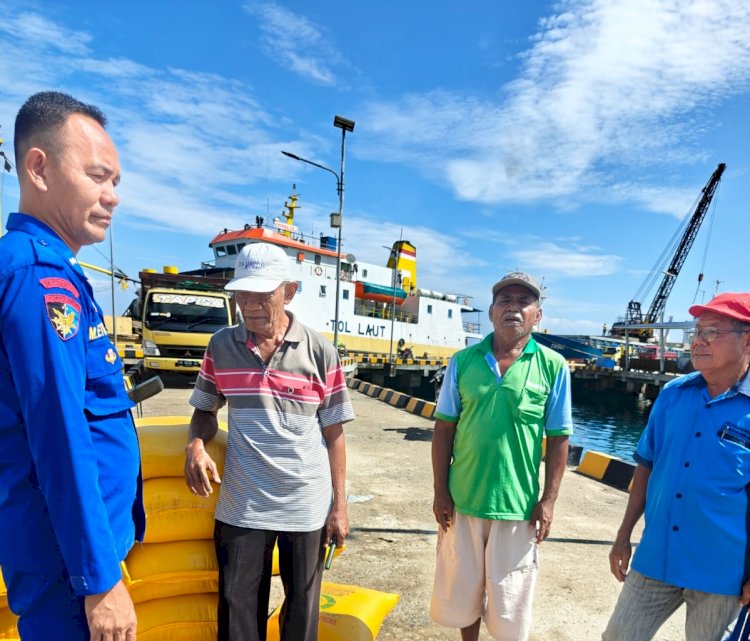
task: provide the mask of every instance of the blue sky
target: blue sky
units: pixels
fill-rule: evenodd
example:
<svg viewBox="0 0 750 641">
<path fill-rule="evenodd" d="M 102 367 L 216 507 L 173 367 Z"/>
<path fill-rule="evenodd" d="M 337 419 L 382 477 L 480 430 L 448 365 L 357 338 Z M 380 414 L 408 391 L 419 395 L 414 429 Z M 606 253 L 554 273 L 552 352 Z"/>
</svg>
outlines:
<svg viewBox="0 0 750 641">
<path fill-rule="evenodd" d="M 280 214 L 295 182 L 302 206 L 295 221 L 306 233 L 328 233 L 328 214 L 338 207 L 334 176 L 281 156 L 282 148 L 338 170 L 341 132 L 332 125 L 335 113 L 356 121 L 355 131 L 347 136 L 344 249 L 360 259 L 385 264 L 388 246 L 402 234 L 417 246 L 419 286 L 475 296 L 476 305 L 486 310 L 491 286 L 505 271 L 520 268 L 543 278 L 548 290 L 542 327 L 561 333 L 597 333 L 625 310 L 719 162 L 728 163 L 718 195 L 667 304 L 667 314 L 685 320 L 688 306 L 719 291 L 750 291 L 750 273 L 746 266 L 750 188 L 750 4 L 733 0 L 568 0 L 558 3 L 477 1 L 245 2 L 141 1 L 119 3 L 4 0 L 0 6 L 0 130 L 10 155 L 15 114 L 26 96 L 39 90 L 60 89 L 103 108 L 124 167 L 114 231 L 115 264 L 132 277 L 143 267 L 192 269 L 211 257 L 207 242 L 220 230 Z M 14 174 L 4 176 L 3 222 L 18 204 L 18 183 Z M 109 245 L 81 250 L 80 259 L 99 264 L 108 263 Z M 105 311 L 109 311 L 107 283 L 93 275 Z M 118 313 L 123 310 L 131 293 L 118 293 Z"/>
</svg>

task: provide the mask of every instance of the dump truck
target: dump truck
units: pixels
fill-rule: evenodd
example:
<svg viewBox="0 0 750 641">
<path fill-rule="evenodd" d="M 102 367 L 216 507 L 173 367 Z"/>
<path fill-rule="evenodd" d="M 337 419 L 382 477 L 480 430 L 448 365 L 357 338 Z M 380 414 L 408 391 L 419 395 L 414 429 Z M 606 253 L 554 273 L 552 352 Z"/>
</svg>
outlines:
<svg viewBox="0 0 750 641">
<path fill-rule="evenodd" d="M 175 268 L 165 268 L 165 272 L 143 271 L 139 273 L 140 287 L 135 298 L 125 315 L 132 317 L 134 331 L 141 335 L 143 354 L 143 366 L 147 374 L 158 374 L 162 372 L 193 374 L 198 372 L 211 335 L 223 328 L 236 323 L 236 309 L 232 295 L 223 289 L 227 278 L 178 273 Z"/>
</svg>

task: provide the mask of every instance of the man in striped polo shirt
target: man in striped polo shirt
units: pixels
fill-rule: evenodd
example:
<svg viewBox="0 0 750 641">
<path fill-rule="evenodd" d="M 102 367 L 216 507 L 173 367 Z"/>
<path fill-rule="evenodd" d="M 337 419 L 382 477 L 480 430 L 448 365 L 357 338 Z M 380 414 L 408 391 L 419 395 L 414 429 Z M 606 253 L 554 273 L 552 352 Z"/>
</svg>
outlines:
<svg viewBox="0 0 750 641">
<path fill-rule="evenodd" d="M 280 572 L 286 596 L 280 619 L 282 637 L 290 641 L 315 641 L 317 637 L 319 599 L 325 546 L 334 541 L 340 547 L 349 531 L 345 492 L 345 443 L 342 424 L 354 418 L 338 354 L 331 342 L 300 323 L 286 308 L 296 293 L 298 283 L 289 281 L 289 259 L 281 248 L 263 242 L 246 245 L 236 259 L 235 277 L 225 288 L 234 292 L 244 323 L 220 331 L 211 338 L 190 402 L 195 408 L 191 423 L 185 470 L 187 483 L 196 495 L 207 496 L 213 491 L 209 479 L 222 483 L 216 512 L 215 541 L 219 570 L 218 638 L 222 641 L 263 641 L 266 637 L 273 548 L 278 543 L 280 558 Z M 217 410 L 229 402 L 229 429 L 223 482 L 204 446 L 217 432 Z"/>
</svg>

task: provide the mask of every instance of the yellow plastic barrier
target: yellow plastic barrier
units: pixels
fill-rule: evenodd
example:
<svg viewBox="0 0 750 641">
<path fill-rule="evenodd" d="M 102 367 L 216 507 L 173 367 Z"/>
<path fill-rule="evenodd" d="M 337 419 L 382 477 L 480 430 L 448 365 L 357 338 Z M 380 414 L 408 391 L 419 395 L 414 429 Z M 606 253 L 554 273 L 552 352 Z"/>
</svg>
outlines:
<svg viewBox="0 0 750 641">
<path fill-rule="evenodd" d="M 217 634 L 217 594 L 199 594 L 194 595 L 157 599 L 137 604 L 135 607 L 138 620 L 137 641 L 215 641 Z"/>
<path fill-rule="evenodd" d="M 370 589 L 324 582 L 321 590 L 319 631 L 319 641 L 373 641 L 377 636 L 383 621 L 398 602 L 400 595 L 376 591 Z M 280 610 L 279 606 L 268 620 L 267 641 L 279 641 L 278 617 Z"/>
<path fill-rule="evenodd" d="M 181 425 L 170 424 L 166 421 L 158 424 L 155 419 L 149 419 L 150 424 L 138 427 L 138 435 L 141 449 L 143 480 L 161 477 L 174 477 L 183 478 L 184 473 L 185 455 L 184 449 L 187 442 L 189 431 L 189 420 Z M 220 476 L 223 472 L 223 467 L 227 435 L 226 431 L 220 430 L 216 435 L 206 446 L 208 453 L 216 462 Z"/>
<path fill-rule="evenodd" d="M 134 603 L 140 603 L 148 600 L 193 594 L 214 593 L 218 592 L 218 568 L 212 539 L 151 544 L 136 545 L 127 557 L 123 574 L 124 581 Z"/>
<path fill-rule="evenodd" d="M 184 425 L 189 426 L 191 420 L 191 416 L 158 416 L 156 417 L 144 417 L 134 418 L 136 427 L 173 425 Z"/>
<path fill-rule="evenodd" d="M 4 580 L 4 578 L 0 570 L 0 609 L 8 607 L 7 596 L 7 589 Z"/>
<path fill-rule="evenodd" d="M 145 543 L 151 543 L 203 539 L 212 539 L 214 528 L 214 514 L 219 492 L 219 486 L 214 484 L 214 492 L 207 498 L 194 495 L 187 486 L 183 477 L 165 478 L 150 478 L 144 481 L 144 504 L 147 520 Z"/>
<path fill-rule="evenodd" d="M 16 626 L 18 619 L 7 607 L 2 607 L 0 610 L 0 639 L 5 640 L 19 640 L 19 635 Z"/>
</svg>

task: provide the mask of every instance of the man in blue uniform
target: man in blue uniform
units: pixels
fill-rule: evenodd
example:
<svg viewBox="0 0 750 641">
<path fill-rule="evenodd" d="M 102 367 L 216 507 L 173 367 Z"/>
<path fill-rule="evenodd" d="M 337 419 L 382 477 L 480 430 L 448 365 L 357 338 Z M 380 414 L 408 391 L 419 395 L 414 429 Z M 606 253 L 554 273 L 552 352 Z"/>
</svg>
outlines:
<svg viewBox="0 0 750 641">
<path fill-rule="evenodd" d="M 10 609 L 20 616 L 18 627 L 23 641 L 67 640 L 124 641 L 135 640 L 136 620 L 133 604 L 121 579 L 120 564 L 136 539 L 142 539 L 145 521 L 141 497 L 139 449 L 130 410 L 132 404 L 124 389 L 120 360 L 106 333 L 101 309 L 94 300 L 92 289 L 75 257 L 81 246 L 103 241 L 119 200 L 115 191 L 121 173 L 117 152 L 105 129 L 106 117 L 96 108 L 54 91 L 32 95 L 19 111 L 15 126 L 15 154 L 20 187 L 20 212 L 9 216 L 6 235 L 0 238 L 0 563 L 7 586 Z"/>
<path fill-rule="evenodd" d="M 625 514 L 610 554 L 611 572 L 625 585 L 603 637 L 604 641 L 648 641 L 682 603 L 686 603 L 686 641 L 718 641 L 725 638 L 742 605 L 750 603 L 750 349 L 750 293 L 722 293 L 704 305 L 693 305 L 689 311 L 697 320 L 691 343 L 691 359 L 696 371 L 666 384 L 656 401 L 635 453 L 637 465 Z M 629 571 L 633 527 L 645 512 L 645 528 Z"/>
</svg>

